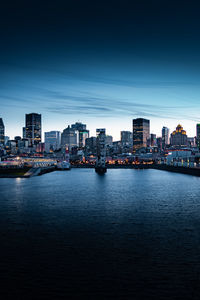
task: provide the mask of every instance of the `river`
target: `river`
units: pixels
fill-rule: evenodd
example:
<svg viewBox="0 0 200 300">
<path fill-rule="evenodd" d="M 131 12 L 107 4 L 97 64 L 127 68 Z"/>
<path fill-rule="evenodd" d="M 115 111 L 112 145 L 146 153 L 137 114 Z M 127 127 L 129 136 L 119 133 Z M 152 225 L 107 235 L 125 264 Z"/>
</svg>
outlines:
<svg viewBox="0 0 200 300">
<path fill-rule="evenodd" d="M 199 299 L 200 295 L 200 177 L 155 170 L 111 169 L 103 176 L 96 174 L 93 169 L 72 169 L 71 171 L 55 172 L 27 179 L 0 178 L 0 265 L 1 299 L 78 299 L 184 299 Z"/>
</svg>

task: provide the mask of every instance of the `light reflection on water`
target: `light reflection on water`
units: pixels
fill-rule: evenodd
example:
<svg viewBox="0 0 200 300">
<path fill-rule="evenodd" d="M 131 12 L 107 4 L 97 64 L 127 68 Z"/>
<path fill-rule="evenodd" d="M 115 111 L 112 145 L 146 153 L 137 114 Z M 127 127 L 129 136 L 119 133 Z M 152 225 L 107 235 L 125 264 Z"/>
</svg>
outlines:
<svg viewBox="0 0 200 300">
<path fill-rule="evenodd" d="M 69 172 L 56 172 L 28 179 L 0 179 L 0 221 L 1 267 L 3 271 L 0 276 L 11 288 L 5 291 L 9 296 L 16 297 L 17 292 L 22 298 L 48 298 L 52 296 L 56 299 L 62 298 L 91 299 L 143 299 L 184 299 L 198 299 L 199 295 L 200 253 L 199 249 L 200 245 L 200 178 L 181 174 L 170 173 L 156 170 L 109 170 L 105 176 L 100 176 L 90 169 L 73 169 Z"/>
</svg>

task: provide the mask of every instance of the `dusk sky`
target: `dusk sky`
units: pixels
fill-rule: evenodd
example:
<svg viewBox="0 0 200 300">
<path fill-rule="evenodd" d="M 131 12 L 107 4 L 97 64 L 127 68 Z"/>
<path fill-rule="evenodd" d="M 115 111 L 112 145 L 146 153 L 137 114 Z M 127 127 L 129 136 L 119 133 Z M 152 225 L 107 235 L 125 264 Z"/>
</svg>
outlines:
<svg viewBox="0 0 200 300">
<path fill-rule="evenodd" d="M 199 37 L 200 27 L 199 15 L 200 7 L 189 1 L 69 1 L 9 1 L 9 4 L 1 4 L 0 15 L 0 100 L 1 106 L 0 115 L 3 119 L 6 129 L 6 134 L 12 138 L 16 135 L 21 135 L 26 113 L 36 112 L 42 114 L 42 131 L 57 130 L 61 131 L 69 125 L 77 121 L 86 123 L 91 135 L 95 135 L 96 127 L 106 127 L 107 133 L 113 135 L 115 140 L 119 139 L 120 130 L 132 130 L 132 118 L 143 117 L 151 120 L 151 132 L 160 135 L 162 126 L 168 126 L 172 132 L 178 123 L 182 124 L 189 136 L 194 136 L 196 123 L 200 121 L 200 103 L 199 99 L 200 91 L 200 41 Z"/>
</svg>

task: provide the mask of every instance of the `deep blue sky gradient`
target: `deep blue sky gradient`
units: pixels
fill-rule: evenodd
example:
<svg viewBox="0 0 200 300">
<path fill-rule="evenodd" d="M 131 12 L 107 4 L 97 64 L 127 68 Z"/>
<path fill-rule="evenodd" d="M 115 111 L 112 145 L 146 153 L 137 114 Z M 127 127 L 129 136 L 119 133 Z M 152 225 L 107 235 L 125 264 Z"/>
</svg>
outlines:
<svg viewBox="0 0 200 300">
<path fill-rule="evenodd" d="M 67 1 L 41 1 L 24 1 L 12 2 L 2 5 L 0 13 L 0 36 L 1 40 L 0 55 L 0 98 L 1 108 L 0 115 L 3 119 L 6 127 L 6 133 L 10 136 L 21 135 L 21 128 L 24 124 L 24 114 L 31 112 L 43 113 L 43 131 L 52 130 L 63 130 L 67 125 L 79 120 L 87 124 L 93 135 L 96 128 L 106 126 L 108 133 L 119 139 L 119 130 L 131 130 L 132 118 L 139 117 L 149 118 L 151 122 L 151 131 L 159 135 L 163 126 L 168 126 L 172 130 L 180 121 L 190 136 L 195 136 L 195 124 L 200 121 L 199 113 L 200 109 L 199 97 L 200 93 L 200 43 L 199 34 L 200 30 L 199 7 L 187 1 L 111 1 L 107 2 Z"/>
</svg>

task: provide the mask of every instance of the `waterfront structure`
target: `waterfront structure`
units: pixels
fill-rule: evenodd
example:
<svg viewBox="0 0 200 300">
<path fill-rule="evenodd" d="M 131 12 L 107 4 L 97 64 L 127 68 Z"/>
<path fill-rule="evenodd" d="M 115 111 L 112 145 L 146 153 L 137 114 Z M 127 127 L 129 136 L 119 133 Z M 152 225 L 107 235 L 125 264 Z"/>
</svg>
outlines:
<svg viewBox="0 0 200 300">
<path fill-rule="evenodd" d="M 196 144 L 199 150 L 200 148 L 200 124 L 199 122 L 196 126 Z"/>
<path fill-rule="evenodd" d="M 184 128 L 179 124 L 176 128 L 176 130 L 174 130 L 171 134 L 171 138 L 170 143 L 171 141 L 171 146 L 180 147 L 186 147 L 188 143 L 187 138 L 186 131 L 182 129 Z"/>
<path fill-rule="evenodd" d="M 54 151 L 59 149 L 61 145 L 61 135 L 60 131 L 51 131 L 49 132 L 45 132 L 45 151 L 47 152 Z"/>
<path fill-rule="evenodd" d="M 81 147 L 85 147 L 85 143 L 87 138 L 89 138 L 89 130 L 86 129 L 86 124 L 82 124 L 81 122 L 76 122 L 76 123 L 71 125 L 71 128 L 77 131 L 78 131 L 79 136 L 78 137 L 78 146 Z"/>
<path fill-rule="evenodd" d="M 4 146 L 5 142 L 5 127 L 3 121 L 2 117 L 1 119 L 0 117 L 0 145 L 3 146 Z"/>
<path fill-rule="evenodd" d="M 72 128 L 71 129 L 69 125 L 66 129 L 64 129 L 61 135 L 61 146 L 62 148 L 66 148 L 67 147 L 70 151 L 72 147 L 78 146 L 78 142 L 79 134 L 78 130 L 76 130 Z"/>
<path fill-rule="evenodd" d="M 41 114 L 33 113 L 29 113 L 31 114 L 26 114 L 26 118 L 25 122 L 26 124 L 26 137 L 29 141 L 29 145 L 32 146 L 39 144 L 41 141 Z"/>
<path fill-rule="evenodd" d="M 168 144 L 169 146 L 169 128 L 165 127 L 163 127 L 162 130 L 162 148 L 165 149 Z"/>
<path fill-rule="evenodd" d="M 138 119 L 133 119 L 133 149 L 134 153 L 135 151 L 144 147 L 147 147 L 147 139 L 149 138 L 150 132 L 150 121 L 146 119 L 140 118 L 136 118 Z"/>
</svg>

